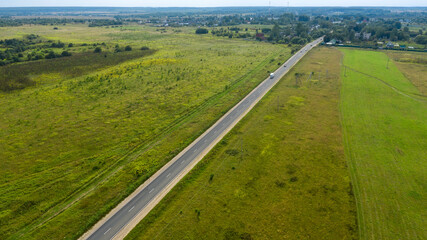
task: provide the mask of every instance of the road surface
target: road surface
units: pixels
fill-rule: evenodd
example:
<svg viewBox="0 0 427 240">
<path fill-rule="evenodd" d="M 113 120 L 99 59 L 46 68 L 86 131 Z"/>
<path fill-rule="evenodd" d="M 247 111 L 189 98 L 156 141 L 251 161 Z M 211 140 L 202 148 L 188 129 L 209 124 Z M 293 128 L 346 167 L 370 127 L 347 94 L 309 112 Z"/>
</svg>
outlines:
<svg viewBox="0 0 427 240">
<path fill-rule="evenodd" d="M 261 83 L 250 93 L 236 105 L 203 134 L 173 159 L 120 204 L 90 230 L 79 239 L 101 240 L 123 239 L 130 231 L 179 181 L 187 173 L 202 159 L 204 155 L 218 143 L 226 133 L 230 131 L 240 119 L 244 117 L 253 107 L 307 52 L 324 40 L 320 38 L 308 44 L 294 55 L 284 64 L 274 72 L 274 78 L 268 78 Z"/>
</svg>

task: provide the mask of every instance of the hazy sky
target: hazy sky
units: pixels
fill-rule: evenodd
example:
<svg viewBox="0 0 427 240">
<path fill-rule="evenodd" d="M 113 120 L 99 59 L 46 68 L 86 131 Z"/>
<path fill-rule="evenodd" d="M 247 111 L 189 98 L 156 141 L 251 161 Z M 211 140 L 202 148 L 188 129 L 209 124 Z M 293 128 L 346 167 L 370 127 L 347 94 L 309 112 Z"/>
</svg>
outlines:
<svg viewBox="0 0 427 240">
<path fill-rule="evenodd" d="M 13 7 L 36 6 L 112 6 L 133 7 L 137 6 L 142 7 L 203 7 L 226 6 L 269 6 L 269 0 L 188 0 L 0 0 L 0 7 Z M 289 6 L 427 6 L 427 0 L 289 0 Z M 271 0 L 271 6 L 288 6 L 288 0 Z"/>
</svg>

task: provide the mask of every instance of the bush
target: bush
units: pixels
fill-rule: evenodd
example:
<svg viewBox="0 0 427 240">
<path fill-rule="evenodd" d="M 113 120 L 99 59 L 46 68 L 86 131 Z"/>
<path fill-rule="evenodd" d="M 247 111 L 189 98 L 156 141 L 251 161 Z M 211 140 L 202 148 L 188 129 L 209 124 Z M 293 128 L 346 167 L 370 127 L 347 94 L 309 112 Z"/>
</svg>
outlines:
<svg viewBox="0 0 427 240">
<path fill-rule="evenodd" d="M 94 53 L 101 53 L 102 52 L 102 48 L 100 47 L 96 47 L 94 51 Z"/>
<path fill-rule="evenodd" d="M 125 47 L 125 51 L 132 51 L 132 47 L 128 45 L 128 46 Z"/>
<path fill-rule="evenodd" d="M 51 46 L 53 48 L 62 48 L 66 45 L 60 41 L 56 42 L 58 43 L 54 42 L 52 43 Z"/>
<path fill-rule="evenodd" d="M 204 28 L 198 28 L 195 33 L 198 34 L 207 34 L 208 32 L 208 30 Z"/>
<path fill-rule="evenodd" d="M 56 54 L 52 51 L 51 51 L 44 57 L 47 59 L 51 59 L 56 58 Z"/>
<path fill-rule="evenodd" d="M 271 32 L 271 29 L 269 28 L 263 28 L 262 31 L 262 33 L 267 33 Z"/>
<path fill-rule="evenodd" d="M 70 55 L 72 54 L 67 51 L 63 51 L 61 54 L 62 57 L 72 56 Z"/>
<path fill-rule="evenodd" d="M 150 49 L 146 46 L 144 46 L 140 48 L 142 49 L 140 50 L 148 50 Z"/>
<path fill-rule="evenodd" d="M 114 53 L 115 51 L 117 53 L 123 51 L 119 48 L 121 47 L 117 44 L 116 43 L 115 49 Z"/>
</svg>

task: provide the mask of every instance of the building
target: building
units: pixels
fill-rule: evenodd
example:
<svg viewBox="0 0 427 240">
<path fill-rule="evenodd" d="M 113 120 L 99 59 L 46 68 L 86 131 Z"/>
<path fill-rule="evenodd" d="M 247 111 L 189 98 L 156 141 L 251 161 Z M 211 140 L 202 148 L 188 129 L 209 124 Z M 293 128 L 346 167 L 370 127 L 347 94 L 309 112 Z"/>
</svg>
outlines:
<svg viewBox="0 0 427 240">
<path fill-rule="evenodd" d="M 256 35 L 256 39 L 265 40 L 265 38 L 264 33 L 257 33 Z"/>
<path fill-rule="evenodd" d="M 390 40 L 386 45 L 387 48 L 393 48 L 394 46 L 394 45 Z"/>
<path fill-rule="evenodd" d="M 363 33 L 363 40 L 369 40 L 371 36 L 371 33 Z"/>
<path fill-rule="evenodd" d="M 337 44 L 337 40 L 336 39 L 332 39 L 332 40 L 325 44 L 329 45 L 333 45 Z"/>
</svg>

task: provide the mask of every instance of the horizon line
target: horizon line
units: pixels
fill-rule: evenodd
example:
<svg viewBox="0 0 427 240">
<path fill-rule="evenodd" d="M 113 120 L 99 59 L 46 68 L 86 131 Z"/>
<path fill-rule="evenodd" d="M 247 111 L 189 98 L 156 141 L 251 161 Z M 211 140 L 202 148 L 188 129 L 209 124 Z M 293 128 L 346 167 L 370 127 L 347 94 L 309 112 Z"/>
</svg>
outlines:
<svg viewBox="0 0 427 240">
<path fill-rule="evenodd" d="M 250 7 L 267 7 L 286 8 L 303 7 L 301 8 L 308 7 L 306 8 L 313 7 L 319 7 L 323 8 L 334 7 L 344 8 L 361 7 L 371 7 L 375 8 L 380 7 L 397 7 L 408 8 L 412 7 L 421 8 L 427 8 L 427 6 L 420 6 L 416 5 L 412 6 L 382 5 L 371 5 L 373 6 L 365 5 L 355 5 L 343 6 L 335 5 L 328 6 L 324 5 L 296 6 L 266 6 L 262 5 L 256 6 L 203 6 L 205 7 L 199 6 L 85 6 L 77 5 L 59 6 L 55 6 L 50 6 L 0 6 L 0 8 L 38 8 L 47 7 L 45 8 L 53 7 L 51 8 L 57 7 L 61 7 L 65 8 L 72 7 L 93 8 L 97 7 L 112 8 L 164 8 L 224 8 L 231 7 L 229 8 Z"/>
</svg>

